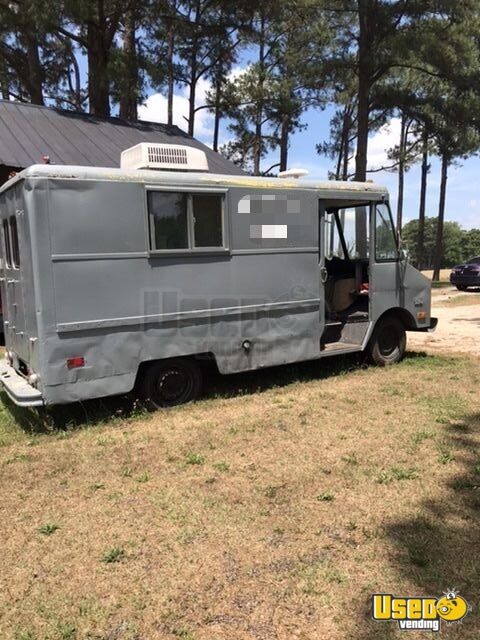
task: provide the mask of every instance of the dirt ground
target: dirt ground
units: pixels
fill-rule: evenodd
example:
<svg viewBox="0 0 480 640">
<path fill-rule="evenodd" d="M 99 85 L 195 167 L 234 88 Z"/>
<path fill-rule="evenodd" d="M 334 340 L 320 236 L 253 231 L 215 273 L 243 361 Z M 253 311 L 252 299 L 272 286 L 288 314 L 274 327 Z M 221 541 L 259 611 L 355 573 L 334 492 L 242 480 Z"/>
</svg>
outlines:
<svg viewBox="0 0 480 640">
<path fill-rule="evenodd" d="M 470 290 L 466 292 L 459 292 L 453 287 L 433 289 L 432 312 L 439 320 L 436 331 L 432 333 L 409 333 L 408 338 L 408 347 L 415 350 L 420 348 L 430 353 L 440 353 L 453 352 L 474 355 L 480 355 L 480 289 Z"/>
</svg>

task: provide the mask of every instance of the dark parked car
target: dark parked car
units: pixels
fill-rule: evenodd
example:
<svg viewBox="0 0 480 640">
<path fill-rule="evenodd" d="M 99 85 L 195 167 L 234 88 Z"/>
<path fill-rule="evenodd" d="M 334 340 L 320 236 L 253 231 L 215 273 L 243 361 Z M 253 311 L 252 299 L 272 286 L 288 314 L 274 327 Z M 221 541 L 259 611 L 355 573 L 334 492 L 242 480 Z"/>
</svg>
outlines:
<svg viewBox="0 0 480 640">
<path fill-rule="evenodd" d="M 450 277 L 450 282 L 457 287 L 458 290 L 467 290 L 468 287 L 480 287 L 480 255 L 479 257 L 475 257 L 460 265 L 453 267 Z"/>
</svg>

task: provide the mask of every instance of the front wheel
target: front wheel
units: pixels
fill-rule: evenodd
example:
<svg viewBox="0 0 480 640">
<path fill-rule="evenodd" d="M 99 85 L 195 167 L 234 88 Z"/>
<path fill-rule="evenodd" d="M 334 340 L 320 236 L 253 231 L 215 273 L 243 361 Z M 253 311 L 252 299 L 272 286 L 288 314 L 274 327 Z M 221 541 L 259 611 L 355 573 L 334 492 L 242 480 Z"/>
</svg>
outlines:
<svg viewBox="0 0 480 640">
<path fill-rule="evenodd" d="M 179 358 L 174 358 L 169 360 L 160 361 L 149 366 L 143 374 L 140 381 L 139 390 L 142 399 L 150 409 L 155 409 L 174 406 L 195 400 L 200 395 L 202 384 L 202 373 L 199 364 L 194 360 Z"/>
<path fill-rule="evenodd" d="M 368 349 L 368 357 L 371 362 L 380 366 L 384 366 L 397 363 L 403 358 L 406 347 L 406 334 L 404 324 L 397 318 L 392 316 L 379 320 L 374 330 Z"/>
<path fill-rule="evenodd" d="M 465 291 L 467 290 L 467 286 L 463 285 L 456 285 L 457 290 L 461 291 Z"/>
</svg>

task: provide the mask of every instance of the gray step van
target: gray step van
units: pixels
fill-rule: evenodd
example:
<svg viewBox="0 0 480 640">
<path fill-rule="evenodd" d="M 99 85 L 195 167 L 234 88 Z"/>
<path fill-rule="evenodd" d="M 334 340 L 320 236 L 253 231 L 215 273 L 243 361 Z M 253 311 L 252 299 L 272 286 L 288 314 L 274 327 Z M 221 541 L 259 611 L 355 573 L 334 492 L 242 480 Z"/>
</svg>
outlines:
<svg viewBox="0 0 480 640">
<path fill-rule="evenodd" d="M 147 162 L 120 169 L 35 165 L 21 172 L 0 188 L 1 277 L 6 353 L 0 368 L 0 383 L 17 405 L 34 406 L 67 403 L 137 390 L 153 406 L 169 406 L 194 399 L 200 393 L 204 359 L 212 359 L 223 374 L 364 351 L 380 366 L 399 361 L 405 352 L 406 331 L 433 331 L 437 321 L 431 317 L 430 281 L 410 265 L 399 247 L 385 189 L 377 184 L 221 175 L 190 169 L 187 154 L 170 153 L 166 170 L 158 153 L 152 168 Z"/>
</svg>

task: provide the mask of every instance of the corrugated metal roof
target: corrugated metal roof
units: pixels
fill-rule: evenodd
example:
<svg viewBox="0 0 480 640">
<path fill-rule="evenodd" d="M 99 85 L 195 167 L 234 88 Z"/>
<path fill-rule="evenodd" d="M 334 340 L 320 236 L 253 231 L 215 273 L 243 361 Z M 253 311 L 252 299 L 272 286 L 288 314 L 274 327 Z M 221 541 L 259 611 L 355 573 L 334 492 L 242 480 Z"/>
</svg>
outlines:
<svg viewBox="0 0 480 640">
<path fill-rule="evenodd" d="M 242 171 L 236 166 L 175 126 L 140 121 L 132 124 L 114 117 L 105 120 L 86 114 L 22 103 L 0 100 L 0 164 L 21 169 L 40 162 L 43 155 L 48 155 L 52 164 L 109 167 L 119 167 L 121 151 L 140 142 L 155 142 L 175 144 L 187 144 L 203 150 L 207 153 L 210 172 L 223 174 L 242 175 Z"/>
</svg>

